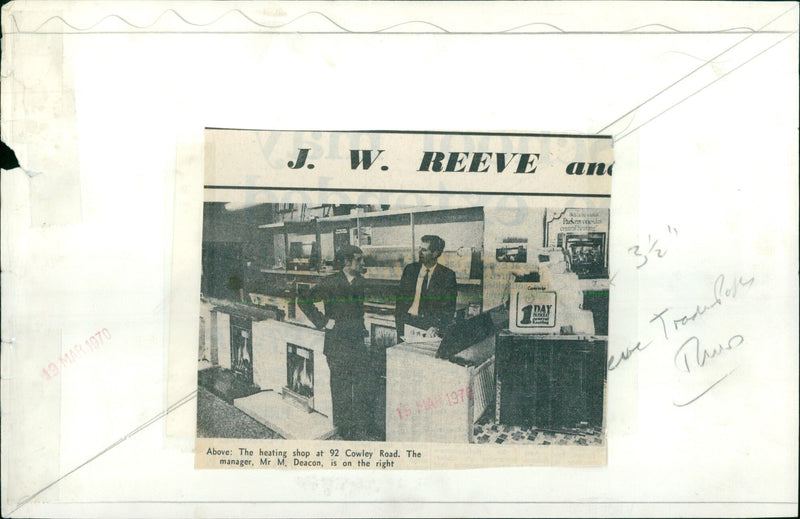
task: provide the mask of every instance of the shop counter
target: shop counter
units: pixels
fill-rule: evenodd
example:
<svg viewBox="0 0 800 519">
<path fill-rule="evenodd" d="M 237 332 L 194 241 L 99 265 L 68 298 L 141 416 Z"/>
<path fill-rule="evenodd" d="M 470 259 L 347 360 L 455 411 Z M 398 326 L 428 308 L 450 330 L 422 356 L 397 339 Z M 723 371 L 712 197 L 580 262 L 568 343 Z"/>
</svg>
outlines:
<svg viewBox="0 0 800 519">
<path fill-rule="evenodd" d="M 435 358 L 437 343 L 401 343 L 386 350 L 386 440 L 455 443 L 471 442 L 473 425 L 489 406 L 494 393 L 494 356 L 495 336 L 491 335 L 448 359 Z"/>
</svg>

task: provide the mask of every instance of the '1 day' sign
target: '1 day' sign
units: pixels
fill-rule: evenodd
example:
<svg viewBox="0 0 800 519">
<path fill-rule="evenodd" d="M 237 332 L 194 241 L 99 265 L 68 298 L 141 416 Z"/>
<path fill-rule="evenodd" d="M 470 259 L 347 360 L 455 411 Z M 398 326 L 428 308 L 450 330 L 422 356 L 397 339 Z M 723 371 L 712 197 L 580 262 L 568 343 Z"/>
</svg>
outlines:
<svg viewBox="0 0 800 519">
<path fill-rule="evenodd" d="M 556 292 L 541 291 L 541 287 L 534 284 L 518 283 L 512 295 L 512 306 L 510 314 L 510 327 L 512 331 L 524 333 L 532 333 L 547 328 L 554 328 L 556 324 Z"/>
</svg>

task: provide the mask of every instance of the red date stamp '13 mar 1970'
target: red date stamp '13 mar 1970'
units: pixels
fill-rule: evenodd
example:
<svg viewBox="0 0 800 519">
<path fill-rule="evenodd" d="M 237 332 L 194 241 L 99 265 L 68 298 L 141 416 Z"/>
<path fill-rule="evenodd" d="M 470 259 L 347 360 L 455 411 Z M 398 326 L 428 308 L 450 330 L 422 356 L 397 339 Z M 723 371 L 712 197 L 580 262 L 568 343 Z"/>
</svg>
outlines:
<svg viewBox="0 0 800 519">
<path fill-rule="evenodd" d="M 414 414 L 420 414 L 424 411 L 429 412 L 449 406 L 454 406 L 474 399 L 471 386 L 444 393 L 417 400 L 414 408 L 409 404 L 403 404 L 396 409 L 400 419 L 409 418 Z"/>
<path fill-rule="evenodd" d="M 65 367 L 71 365 L 77 360 L 97 350 L 111 340 L 111 332 L 106 328 L 95 333 L 85 340 L 83 344 L 79 343 L 74 345 L 57 359 L 57 361 L 51 362 L 41 370 L 41 375 L 44 379 L 49 380 L 58 376 Z"/>
</svg>

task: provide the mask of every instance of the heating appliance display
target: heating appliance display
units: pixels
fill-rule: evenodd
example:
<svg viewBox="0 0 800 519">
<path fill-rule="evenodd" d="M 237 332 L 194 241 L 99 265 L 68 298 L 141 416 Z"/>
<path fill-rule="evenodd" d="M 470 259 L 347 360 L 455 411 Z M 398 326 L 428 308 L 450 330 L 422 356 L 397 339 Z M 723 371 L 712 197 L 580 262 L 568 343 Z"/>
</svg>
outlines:
<svg viewBox="0 0 800 519">
<path fill-rule="evenodd" d="M 314 351 L 291 343 L 287 343 L 286 368 L 286 385 L 283 389 L 283 397 L 293 404 L 309 412 L 314 409 Z"/>
<path fill-rule="evenodd" d="M 248 318 L 231 315 L 230 321 L 231 359 L 231 369 L 239 376 L 249 383 L 253 384 L 253 372 L 252 359 L 253 355 L 252 342 L 252 320 Z"/>
</svg>

